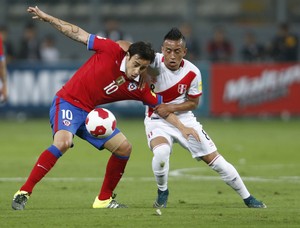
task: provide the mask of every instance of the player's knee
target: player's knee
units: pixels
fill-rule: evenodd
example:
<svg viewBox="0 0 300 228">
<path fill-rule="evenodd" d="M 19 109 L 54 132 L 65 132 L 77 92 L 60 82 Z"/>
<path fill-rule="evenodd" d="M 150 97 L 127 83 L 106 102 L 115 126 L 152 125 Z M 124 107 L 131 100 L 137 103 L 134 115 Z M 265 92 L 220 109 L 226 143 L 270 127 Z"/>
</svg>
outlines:
<svg viewBox="0 0 300 228">
<path fill-rule="evenodd" d="M 130 141 L 126 140 L 114 151 L 114 154 L 121 156 L 130 156 L 132 149 L 132 145 L 128 142 Z"/>
<path fill-rule="evenodd" d="M 165 164 L 169 162 L 170 152 L 171 154 L 171 149 L 169 145 L 167 144 L 160 144 L 153 148 L 153 163 L 159 164 L 159 166 L 163 169 L 165 165 Z"/>
<path fill-rule="evenodd" d="M 65 153 L 72 145 L 72 141 L 68 140 L 57 140 L 52 144 L 55 146 L 63 153 Z"/>
<path fill-rule="evenodd" d="M 53 145 L 57 147 L 62 153 L 65 153 L 71 146 L 72 148 L 73 142 L 73 137 L 72 133 L 64 130 L 60 130 L 55 133 L 54 138 Z"/>
<path fill-rule="evenodd" d="M 163 169 L 153 169 L 153 174 L 158 177 L 162 177 L 166 175 L 168 171 L 169 170 L 165 168 Z"/>
</svg>

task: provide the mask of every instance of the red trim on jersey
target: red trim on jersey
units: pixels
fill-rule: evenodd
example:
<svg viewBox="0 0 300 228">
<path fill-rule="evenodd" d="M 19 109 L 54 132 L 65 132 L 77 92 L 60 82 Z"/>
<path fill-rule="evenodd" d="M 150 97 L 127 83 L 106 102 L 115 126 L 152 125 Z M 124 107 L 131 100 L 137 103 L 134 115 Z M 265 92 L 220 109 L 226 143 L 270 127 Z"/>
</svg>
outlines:
<svg viewBox="0 0 300 228">
<path fill-rule="evenodd" d="M 164 91 L 157 93 L 159 94 L 163 97 L 163 101 L 166 103 L 171 101 L 178 97 L 182 94 L 182 91 L 179 90 L 180 85 L 181 86 L 185 87 L 185 91 L 188 91 L 189 88 L 191 83 L 196 76 L 196 75 L 194 72 L 190 71 L 178 82 L 175 85 L 168 89 Z"/>
<path fill-rule="evenodd" d="M 58 122 L 59 108 L 60 110 L 59 105 L 60 99 L 58 96 L 55 101 L 56 110 L 55 113 L 54 128 L 54 130 L 55 134 L 58 130 Z"/>
<path fill-rule="evenodd" d="M 188 97 L 195 98 L 196 98 L 202 95 L 202 91 L 201 93 L 194 95 L 188 95 Z"/>
</svg>

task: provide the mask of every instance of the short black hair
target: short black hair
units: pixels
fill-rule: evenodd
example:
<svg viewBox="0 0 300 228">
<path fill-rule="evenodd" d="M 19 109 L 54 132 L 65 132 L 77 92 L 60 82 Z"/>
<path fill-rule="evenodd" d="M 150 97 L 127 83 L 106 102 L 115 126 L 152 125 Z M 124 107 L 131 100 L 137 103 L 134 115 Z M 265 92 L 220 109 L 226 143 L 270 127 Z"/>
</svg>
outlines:
<svg viewBox="0 0 300 228">
<path fill-rule="evenodd" d="M 131 44 L 128 50 L 128 52 L 130 56 L 131 57 L 136 54 L 140 56 L 141 58 L 145 60 L 149 60 L 151 64 L 154 61 L 155 57 L 155 53 L 154 49 L 153 49 L 151 44 L 147 42 L 140 41 Z"/>
<path fill-rule="evenodd" d="M 184 36 L 178 28 L 174 27 L 165 35 L 164 40 L 164 41 L 167 40 L 171 40 L 176 41 L 182 39 L 185 43 L 185 38 Z"/>
</svg>

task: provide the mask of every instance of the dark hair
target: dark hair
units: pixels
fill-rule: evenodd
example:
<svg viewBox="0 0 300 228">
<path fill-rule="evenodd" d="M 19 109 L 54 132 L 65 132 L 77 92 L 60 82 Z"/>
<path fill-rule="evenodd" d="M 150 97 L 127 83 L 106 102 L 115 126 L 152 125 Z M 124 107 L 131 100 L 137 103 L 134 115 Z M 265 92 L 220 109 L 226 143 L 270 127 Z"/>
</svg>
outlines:
<svg viewBox="0 0 300 228">
<path fill-rule="evenodd" d="M 165 35 L 164 40 L 164 41 L 166 40 L 170 40 L 177 41 L 181 39 L 182 39 L 185 44 L 185 38 L 181 32 L 178 28 L 175 27 L 173 28 Z"/>
<path fill-rule="evenodd" d="M 151 64 L 154 61 L 155 57 L 155 52 L 152 48 L 151 44 L 146 42 L 140 41 L 131 44 L 128 50 L 128 52 L 130 56 L 131 57 L 136 54 L 140 56 L 141 59 L 148 60 L 149 60 Z"/>
</svg>

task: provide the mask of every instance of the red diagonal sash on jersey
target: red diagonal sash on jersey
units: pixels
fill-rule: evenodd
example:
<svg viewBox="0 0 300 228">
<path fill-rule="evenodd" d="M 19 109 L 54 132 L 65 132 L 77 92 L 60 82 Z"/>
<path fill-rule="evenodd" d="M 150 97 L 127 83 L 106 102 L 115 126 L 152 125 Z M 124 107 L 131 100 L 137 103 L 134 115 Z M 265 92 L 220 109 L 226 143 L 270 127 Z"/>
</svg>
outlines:
<svg viewBox="0 0 300 228">
<path fill-rule="evenodd" d="M 191 84 L 191 83 L 196 76 L 197 75 L 193 72 L 191 71 L 188 73 L 179 81 L 173 86 L 170 88 L 164 91 L 157 93 L 160 94 L 163 98 L 163 102 L 166 103 L 171 101 L 175 99 L 184 93 L 188 90 Z"/>
</svg>

